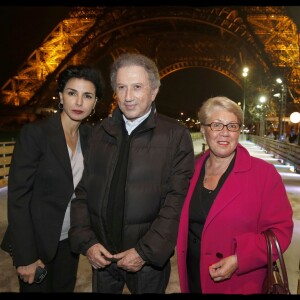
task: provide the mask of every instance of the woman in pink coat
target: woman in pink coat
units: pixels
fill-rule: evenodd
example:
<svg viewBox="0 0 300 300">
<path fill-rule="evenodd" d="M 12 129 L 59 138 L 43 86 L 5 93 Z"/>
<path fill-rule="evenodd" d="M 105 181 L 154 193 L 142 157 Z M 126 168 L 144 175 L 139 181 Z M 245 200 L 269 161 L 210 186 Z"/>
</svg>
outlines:
<svg viewBox="0 0 300 300">
<path fill-rule="evenodd" d="M 226 294 L 254 294 L 261 293 L 267 265 L 267 250 L 265 238 L 261 232 L 271 227 L 278 238 L 283 252 L 287 249 L 291 241 L 293 229 L 292 211 L 282 179 L 274 166 L 260 159 L 252 157 L 246 149 L 238 143 L 240 131 L 243 121 L 243 113 L 239 105 L 225 97 L 213 97 L 203 103 L 199 113 L 202 134 L 209 148 L 196 162 L 195 170 L 181 215 L 177 244 L 178 269 L 181 289 L 181 293 Z"/>
</svg>

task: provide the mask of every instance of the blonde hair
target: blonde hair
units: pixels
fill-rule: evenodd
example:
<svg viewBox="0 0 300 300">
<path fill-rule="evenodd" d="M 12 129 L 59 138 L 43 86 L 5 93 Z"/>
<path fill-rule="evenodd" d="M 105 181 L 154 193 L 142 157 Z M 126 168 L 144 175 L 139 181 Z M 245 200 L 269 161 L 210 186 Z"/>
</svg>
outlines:
<svg viewBox="0 0 300 300">
<path fill-rule="evenodd" d="M 243 123 L 243 112 L 241 108 L 237 103 L 230 99 L 224 96 L 216 96 L 218 97 L 213 97 L 208 99 L 202 104 L 198 113 L 198 117 L 200 122 L 200 124 L 206 124 L 210 116 L 214 109 L 218 107 L 228 111 L 229 112 L 233 113 L 237 118 L 239 124 L 242 125 Z"/>
</svg>

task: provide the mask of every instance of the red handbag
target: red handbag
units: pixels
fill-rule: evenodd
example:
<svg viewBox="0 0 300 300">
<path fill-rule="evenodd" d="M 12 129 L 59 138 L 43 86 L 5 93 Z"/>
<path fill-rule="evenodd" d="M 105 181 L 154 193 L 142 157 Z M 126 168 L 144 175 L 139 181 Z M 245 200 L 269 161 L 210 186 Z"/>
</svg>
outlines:
<svg viewBox="0 0 300 300">
<path fill-rule="evenodd" d="M 285 264 L 283 255 L 278 241 L 276 236 L 272 230 L 270 229 L 263 232 L 265 236 L 267 244 L 268 260 L 268 265 L 267 274 L 263 284 L 262 294 L 282 294 L 287 295 L 291 294 L 289 287 L 288 278 Z M 280 269 L 279 268 L 276 261 L 273 261 L 273 247 L 272 240 L 276 248 L 278 254 L 278 258 Z"/>
</svg>

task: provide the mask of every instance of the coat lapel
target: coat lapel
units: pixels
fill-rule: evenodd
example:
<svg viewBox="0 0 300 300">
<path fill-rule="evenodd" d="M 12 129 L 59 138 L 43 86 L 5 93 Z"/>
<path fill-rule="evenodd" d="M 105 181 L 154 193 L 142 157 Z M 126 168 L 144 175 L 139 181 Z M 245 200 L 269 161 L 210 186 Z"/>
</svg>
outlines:
<svg viewBox="0 0 300 300">
<path fill-rule="evenodd" d="M 246 149 L 242 146 L 238 144 L 237 151 L 237 158 L 234 166 L 232 171 L 231 171 L 219 192 L 209 213 L 206 220 L 205 229 L 215 217 L 232 201 L 241 193 L 242 189 L 241 182 L 241 178 L 242 174 L 250 168 L 250 160 L 249 155 L 245 153 Z"/>
<path fill-rule="evenodd" d="M 65 170 L 67 174 L 71 179 L 72 177 L 72 173 L 69 155 L 65 138 L 61 121 L 60 114 L 59 112 L 51 117 L 48 124 L 49 124 L 47 130 L 49 141 L 49 146 L 56 157 L 58 162 L 60 163 Z"/>
<path fill-rule="evenodd" d="M 90 134 L 92 130 L 88 125 L 81 124 L 79 128 L 80 138 L 81 149 L 83 154 L 83 156 L 85 156 L 88 146 L 88 140 L 90 136 Z"/>
</svg>

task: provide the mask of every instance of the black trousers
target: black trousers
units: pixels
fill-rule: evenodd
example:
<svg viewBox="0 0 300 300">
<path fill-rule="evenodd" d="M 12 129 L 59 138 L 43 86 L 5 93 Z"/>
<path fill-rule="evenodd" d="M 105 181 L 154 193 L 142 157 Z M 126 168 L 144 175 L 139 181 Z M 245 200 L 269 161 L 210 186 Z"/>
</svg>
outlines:
<svg viewBox="0 0 300 300">
<path fill-rule="evenodd" d="M 27 292 L 31 293 L 38 292 L 42 293 L 61 292 L 73 292 L 75 287 L 77 277 L 77 273 L 79 261 L 79 255 L 71 252 L 69 243 L 68 238 L 64 240 L 59 242 L 57 252 L 53 260 L 48 264 L 44 267 L 47 269 L 47 275 L 42 282 L 38 284 L 36 283 L 28 284 L 19 279 L 20 292 Z"/>
<path fill-rule="evenodd" d="M 131 294 L 142 294 L 149 293 L 164 294 L 170 279 L 171 267 L 170 261 L 169 260 L 163 268 L 157 268 L 148 265 L 144 265 L 140 271 L 134 273 L 130 272 L 127 272 L 120 268 L 118 268 L 116 263 L 113 263 L 107 267 L 103 269 L 93 269 L 93 292 L 99 293 L 114 294 L 122 294 L 125 283 Z"/>
</svg>

